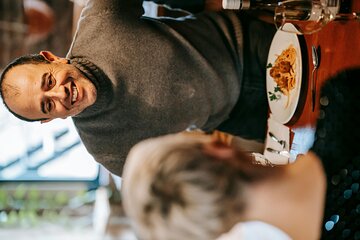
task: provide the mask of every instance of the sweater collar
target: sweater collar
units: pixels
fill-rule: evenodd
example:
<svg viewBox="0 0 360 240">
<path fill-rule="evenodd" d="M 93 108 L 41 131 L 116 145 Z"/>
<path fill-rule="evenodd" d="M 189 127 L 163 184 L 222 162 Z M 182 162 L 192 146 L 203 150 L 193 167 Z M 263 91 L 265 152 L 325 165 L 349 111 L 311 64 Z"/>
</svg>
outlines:
<svg viewBox="0 0 360 240">
<path fill-rule="evenodd" d="M 111 82 L 103 72 L 95 65 L 89 61 L 84 58 L 76 57 L 77 58 L 72 58 L 69 62 L 78 69 L 95 85 L 97 92 L 97 96 L 96 100 L 94 104 L 88 107 L 80 113 L 73 117 L 78 118 L 84 118 L 93 116 L 98 114 L 102 112 L 108 106 L 111 101 L 113 97 L 113 93 L 112 89 Z"/>
</svg>

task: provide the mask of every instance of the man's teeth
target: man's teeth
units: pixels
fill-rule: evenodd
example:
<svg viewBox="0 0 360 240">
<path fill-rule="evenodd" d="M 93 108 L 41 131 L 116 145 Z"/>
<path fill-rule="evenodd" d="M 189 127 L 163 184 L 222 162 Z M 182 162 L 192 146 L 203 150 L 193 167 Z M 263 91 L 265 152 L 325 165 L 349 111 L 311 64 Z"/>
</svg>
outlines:
<svg viewBox="0 0 360 240">
<path fill-rule="evenodd" d="M 74 86 L 72 88 L 73 93 L 72 96 L 72 102 L 75 102 L 77 98 L 78 94 L 77 88 Z"/>
</svg>

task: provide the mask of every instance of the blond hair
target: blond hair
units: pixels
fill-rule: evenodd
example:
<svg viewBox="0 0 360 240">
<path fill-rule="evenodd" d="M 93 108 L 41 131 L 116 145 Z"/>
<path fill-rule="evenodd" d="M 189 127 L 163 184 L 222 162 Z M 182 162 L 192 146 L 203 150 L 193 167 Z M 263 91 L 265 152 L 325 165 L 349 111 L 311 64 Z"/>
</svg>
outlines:
<svg viewBox="0 0 360 240">
<path fill-rule="evenodd" d="M 171 135 L 141 142 L 132 149 L 127 159 L 124 169 L 122 190 L 124 207 L 127 214 L 132 220 L 135 230 L 142 239 L 153 240 L 179 240 L 190 239 L 203 240 L 214 239 L 222 233 L 230 217 L 234 212 L 241 214 L 244 208 L 243 193 L 243 183 L 252 180 L 248 170 L 243 171 L 229 166 L 225 161 L 218 160 L 204 153 L 202 146 L 210 141 L 210 137 L 188 137 L 180 135 Z M 244 161 L 249 165 L 250 161 Z"/>
</svg>

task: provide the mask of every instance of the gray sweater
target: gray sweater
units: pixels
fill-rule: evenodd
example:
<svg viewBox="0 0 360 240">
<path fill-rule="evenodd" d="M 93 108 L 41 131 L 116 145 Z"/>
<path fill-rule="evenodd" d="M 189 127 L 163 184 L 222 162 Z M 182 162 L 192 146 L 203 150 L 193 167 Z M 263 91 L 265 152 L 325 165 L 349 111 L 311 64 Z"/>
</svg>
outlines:
<svg viewBox="0 0 360 240">
<path fill-rule="evenodd" d="M 96 86 L 99 95 L 95 103 L 73 118 L 74 123 L 85 146 L 92 156 L 114 174 L 121 175 L 126 156 L 131 147 L 142 139 L 182 131 L 191 125 L 207 130 L 213 129 L 227 119 L 239 96 L 242 71 L 242 39 L 240 22 L 236 16 L 231 13 L 206 13 L 180 20 L 143 18 L 142 0 L 90 0 L 82 12 L 77 31 L 67 57 L 73 65 L 80 69 Z"/>
</svg>

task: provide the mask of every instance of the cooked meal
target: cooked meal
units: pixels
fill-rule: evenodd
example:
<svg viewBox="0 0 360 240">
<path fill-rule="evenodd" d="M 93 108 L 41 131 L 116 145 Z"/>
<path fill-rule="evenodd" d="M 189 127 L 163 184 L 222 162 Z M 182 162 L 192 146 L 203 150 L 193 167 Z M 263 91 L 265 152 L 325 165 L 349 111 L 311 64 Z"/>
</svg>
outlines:
<svg viewBox="0 0 360 240">
<path fill-rule="evenodd" d="M 271 67 L 270 72 L 270 76 L 273 77 L 273 78 L 280 90 L 284 95 L 289 96 L 290 91 L 295 88 L 295 78 L 296 78 L 295 74 L 295 70 L 296 50 L 293 46 L 294 45 L 290 45 L 287 49 L 283 50 L 281 54 L 276 58 L 275 62 Z"/>
</svg>

